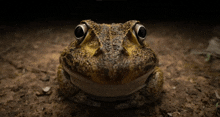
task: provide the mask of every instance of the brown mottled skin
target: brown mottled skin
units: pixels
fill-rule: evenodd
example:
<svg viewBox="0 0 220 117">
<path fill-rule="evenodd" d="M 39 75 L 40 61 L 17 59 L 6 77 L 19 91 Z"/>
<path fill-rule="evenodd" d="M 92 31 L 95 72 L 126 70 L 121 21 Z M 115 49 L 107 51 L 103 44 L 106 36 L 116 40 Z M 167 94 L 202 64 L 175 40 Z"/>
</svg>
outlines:
<svg viewBox="0 0 220 117">
<path fill-rule="evenodd" d="M 79 74 L 83 76 L 88 80 L 98 84 L 111 85 L 122 85 L 130 82 L 149 72 L 150 70 L 154 69 L 153 73 L 149 76 L 145 83 L 147 84 L 145 87 L 130 95 L 127 103 L 120 104 L 115 108 L 122 108 L 137 107 L 141 106 L 145 103 L 149 103 L 155 101 L 159 96 L 162 90 L 163 82 L 163 76 L 158 66 L 158 60 L 155 54 L 146 42 L 147 41 L 140 42 L 137 38 L 133 31 L 133 28 L 135 24 L 139 23 L 139 21 L 133 20 L 128 21 L 124 23 L 103 24 L 99 24 L 90 20 L 84 20 L 80 22 L 85 24 L 89 27 L 86 35 L 81 43 L 75 39 L 73 41 L 63 52 L 60 57 L 60 65 L 58 69 L 58 80 L 61 90 L 65 96 L 69 97 L 73 97 L 79 93 L 85 93 L 79 88 L 73 85 L 70 80 L 69 75 L 63 68 L 64 67 L 71 71 Z M 95 106 L 93 104 L 88 104 L 88 100 L 80 101 L 86 104 Z M 89 95 L 84 94 L 85 98 Z M 94 102 L 91 99 L 90 102 Z"/>
</svg>

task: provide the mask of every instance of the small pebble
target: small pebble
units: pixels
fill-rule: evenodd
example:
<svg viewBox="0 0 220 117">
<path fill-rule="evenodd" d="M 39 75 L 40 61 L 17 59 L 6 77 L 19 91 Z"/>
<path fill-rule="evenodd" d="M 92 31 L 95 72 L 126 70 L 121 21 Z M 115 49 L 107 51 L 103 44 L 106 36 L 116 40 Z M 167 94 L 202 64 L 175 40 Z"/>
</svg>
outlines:
<svg viewBox="0 0 220 117">
<path fill-rule="evenodd" d="M 172 117 L 172 113 L 167 113 L 168 115 Z"/>
<path fill-rule="evenodd" d="M 40 91 L 36 91 L 36 95 L 38 96 L 49 95 L 53 92 L 50 90 L 52 88 L 48 86 L 41 89 L 43 90 Z"/>
<path fill-rule="evenodd" d="M 41 89 L 44 91 L 42 92 L 48 93 L 46 92 L 50 91 L 51 87 L 45 87 Z"/>
</svg>

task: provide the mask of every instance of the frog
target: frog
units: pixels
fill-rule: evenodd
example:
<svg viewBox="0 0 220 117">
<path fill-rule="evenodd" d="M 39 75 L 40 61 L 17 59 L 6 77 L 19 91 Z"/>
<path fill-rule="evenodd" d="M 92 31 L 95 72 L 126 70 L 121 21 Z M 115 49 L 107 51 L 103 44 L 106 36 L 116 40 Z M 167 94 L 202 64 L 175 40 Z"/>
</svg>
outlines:
<svg viewBox="0 0 220 117">
<path fill-rule="evenodd" d="M 57 72 L 57 76 L 59 87 L 61 94 L 76 103 L 96 107 L 104 107 L 106 103 L 113 104 L 112 108 L 118 109 L 137 108 L 157 101 L 161 96 L 164 82 L 163 73 L 159 67 L 159 60 L 157 56 L 146 41 L 147 33 L 147 28 L 137 20 L 130 20 L 123 23 L 111 23 L 113 24 L 98 23 L 89 19 L 87 20 L 83 20 L 75 27 L 73 41 L 64 49 L 59 58 L 59 64 Z"/>
</svg>

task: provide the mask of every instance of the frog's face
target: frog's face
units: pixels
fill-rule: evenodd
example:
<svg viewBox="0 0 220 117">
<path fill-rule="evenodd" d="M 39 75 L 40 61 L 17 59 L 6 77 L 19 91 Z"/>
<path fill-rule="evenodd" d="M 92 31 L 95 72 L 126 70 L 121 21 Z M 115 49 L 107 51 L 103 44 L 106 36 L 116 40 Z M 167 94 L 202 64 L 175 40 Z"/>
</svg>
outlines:
<svg viewBox="0 0 220 117">
<path fill-rule="evenodd" d="M 122 23 L 112 24 L 99 24 L 94 22 L 90 20 L 83 20 L 75 29 L 75 36 L 74 40 L 63 53 L 60 58 L 62 65 L 66 67 L 71 71 L 81 75 L 87 79 L 94 82 L 101 84 L 123 84 L 128 83 L 142 76 L 150 71 L 152 71 L 158 63 L 156 56 L 149 46 L 145 42 L 146 35 L 146 31 L 145 27 L 138 22 L 134 20 L 128 21 L 123 24 Z"/>
</svg>

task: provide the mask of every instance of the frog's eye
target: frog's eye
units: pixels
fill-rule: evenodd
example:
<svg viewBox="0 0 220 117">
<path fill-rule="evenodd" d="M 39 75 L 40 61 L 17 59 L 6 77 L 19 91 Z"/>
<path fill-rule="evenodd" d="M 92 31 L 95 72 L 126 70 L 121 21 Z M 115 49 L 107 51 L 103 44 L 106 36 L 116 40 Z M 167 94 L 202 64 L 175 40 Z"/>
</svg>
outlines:
<svg viewBox="0 0 220 117">
<path fill-rule="evenodd" d="M 77 25 L 74 32 L 77 40 L 79 40 L 81 42 L 85 36 L 88 30 L 87 26 L 85 25 L 87 24 L 80 24 L 78 25 Z"/>
<path fill-rule="evenodd" d="M 134 28 L 135 33 L 139 41 L 139 42 L 143 42 L 143 41 L 145 38 L 147 34 L 146 28 L 142 25 L 140 24 L 136 24 Z"/>
</svg>

